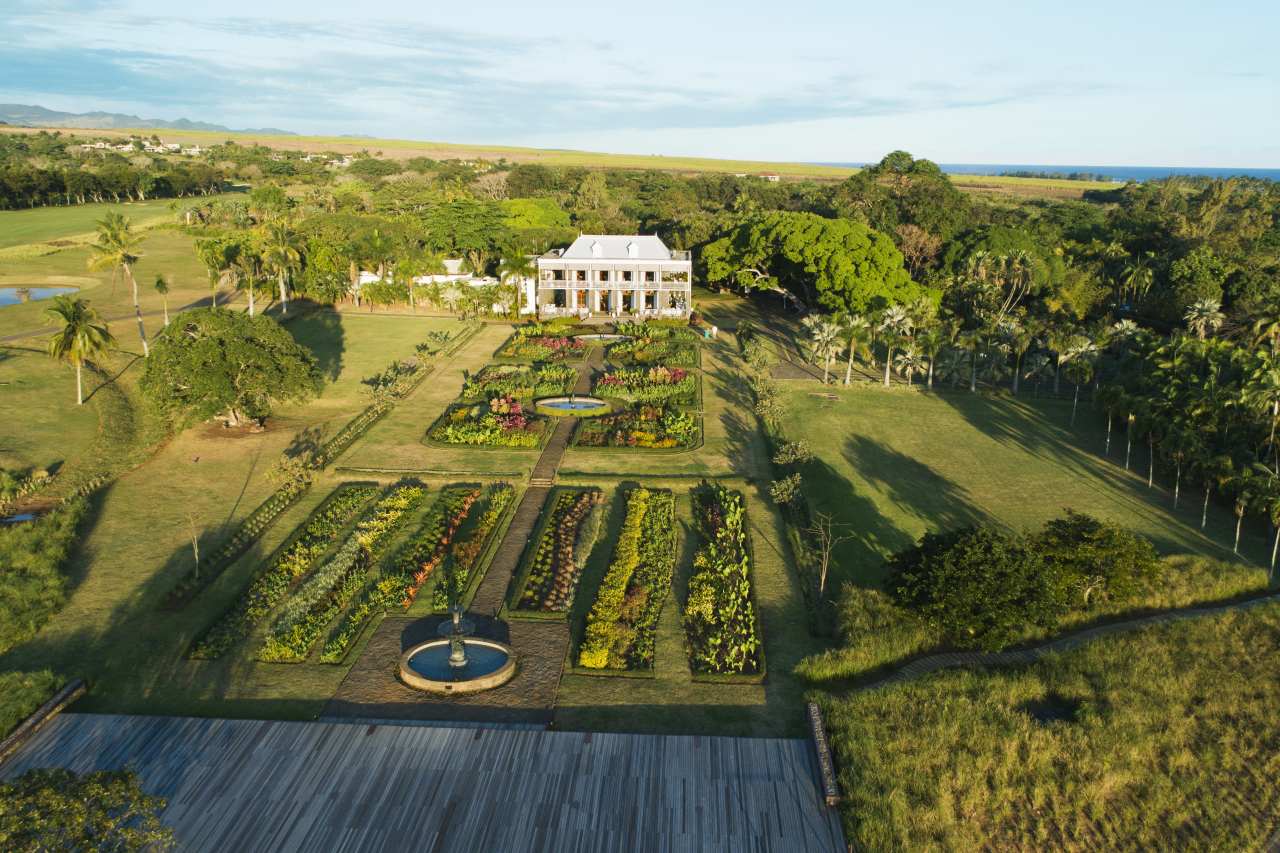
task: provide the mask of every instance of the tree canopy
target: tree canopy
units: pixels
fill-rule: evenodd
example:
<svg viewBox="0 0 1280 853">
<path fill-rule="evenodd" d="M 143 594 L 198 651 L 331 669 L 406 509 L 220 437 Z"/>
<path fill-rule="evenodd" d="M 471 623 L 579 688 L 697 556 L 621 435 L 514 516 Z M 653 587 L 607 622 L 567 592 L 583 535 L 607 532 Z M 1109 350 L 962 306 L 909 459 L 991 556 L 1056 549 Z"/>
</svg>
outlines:
<svg viewBox="0 0 1280 853">
<path fill-rule="evenodd" d="M 705 247 L 701 255 L 709 281 L 732 283 L 748 290 L 783 287 L 834 312 L 858 313 L 917 300 L 926 291 L 913 281 L 904 267 L 903 256 L 889 237 L 853 220 L 825 218 L 814 214 L 776 211 L 745 221 Z"/>
<path fill-rule="evenodd" d="M 0 848 L 10 851 L 77 850 L 164 850 L 174 845 L 173 832 L 159 822 L 158 813 L 166 806 L 163 798 L 147 795 L 141 788 L 138 777 L 131 771 L 100 771 L 79 775 L 65 769 L 31 769 L 15 780 L 0 784 Z"/>
<path fill-rule="evenodd" d="M 303 401 L 318 394 L 320 379 L 313 356 L 273 319 L 262 315 L 251 317 L 234 310 L 197 309 L 182 313 L 156 343 L 141 381 L 142 390 L 160 410 L 179 423 L 189 423 L 220 416 L 230 425 L 267 417 L 277 401 Z"/>
</svg>

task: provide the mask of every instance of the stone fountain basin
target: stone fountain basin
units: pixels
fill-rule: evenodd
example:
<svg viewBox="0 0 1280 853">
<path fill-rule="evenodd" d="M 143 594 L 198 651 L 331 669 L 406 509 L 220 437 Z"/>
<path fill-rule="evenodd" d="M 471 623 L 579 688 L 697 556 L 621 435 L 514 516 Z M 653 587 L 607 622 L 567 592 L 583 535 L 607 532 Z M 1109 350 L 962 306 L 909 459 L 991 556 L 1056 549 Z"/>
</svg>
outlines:
<svg viewBox="0 0 1280 853">
<path fill-rule="evenodd" d="M 612 411 L 611 405 L 605 400 L 598 397 L 586 395 L 561 396 L 541 398 L 535 401 L 535 411 L 539 414 L 557 417 L 592 417 L 607 414 Z"/>
<path fill-rule="evenodd" d="M 474 637 L 467 637 L 463 640 L 468 660 L 467 665 L 459 670 L 449 666 L 450 644 L 449 639 L 435 639 L 411 647 L 399 659 L 399 679 L 410 688 L 437 693 L 469 693 L 492 689 L 504 684 L 514 676 L 516 656 L 513 649 L 503 643 Z"/>
</svg>

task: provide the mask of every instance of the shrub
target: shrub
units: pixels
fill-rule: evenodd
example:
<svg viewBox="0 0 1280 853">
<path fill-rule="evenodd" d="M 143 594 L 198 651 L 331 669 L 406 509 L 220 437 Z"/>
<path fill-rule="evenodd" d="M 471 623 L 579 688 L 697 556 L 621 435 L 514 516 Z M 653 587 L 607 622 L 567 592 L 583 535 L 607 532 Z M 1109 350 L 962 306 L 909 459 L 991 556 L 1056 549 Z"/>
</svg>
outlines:
<svg viewBox="0 0 1280 853">
<path fill-rule="evenodd" d="M 626 515 L 611 562 L 588 617 L 584 641 L 579 653 L 579 665 L 590 668 L 631 668 L 652 665 L 656 623 L 671 582 L 675 563 L 674 498 L 670 492 L 635 489 L 628 496 Z"/>
<path fill-rule="evenodd" d="M 577 369 L 566 365 L 551 364 L 534 366 L 488 366 L 467 380 L 463 389 L 462 398 L 466 400 L 485 400 L 495 397 L 513 397 L 526 400 L 530 398 L 563 394 L 572 389 L 578 378 Z"/>
<path fill-rule="evenodd" d="M 695 555 L 684 617 L 692 667 L 697 672 L 724 674 L 746 674 L 759 672 L 761 644 L 757 632 L 755 611 L 751 596 L 751 568 L 746 536 L 745 506 L 742 495 L 716 484 L 704 485 L 695 494 L 695 520 L 705 542 Z"/>
<path fill-rule="evenodd" d="M 1132 598 L 1158 573 L 1160 566 L 1155 549 L 1150 541 L 1117 525 L 1100 521 L 1090 516 L 1069 510 L 1065 518 L 1050 520 L 1033 540 L 1033 546 L 1052 569 L 1066 575 L 1079 598 L 1078 605 L 1087 608 L 1101 599 L 1120 601 Z"/>
<path fill-rule="evenodd" d="M 770 497 L 776 504 L 783 505 L 793 504 L 802 497 L 801 487 L 802 479 L 800 473 L 794 473 L 773 481 L 770 486 Z"/>
<path fill-rule="evenodd" d="M 575 440 L 576 446 L 593 447 L 624 447 L 661 448 L 692 447 L 698 439 L 698 422 L 696 416 L 669 405 L 640 404 L 619 413 L 581 422 Z"/>
<path fill-rule="evenodd" d="M 692 401 L 696 395 L 696 376 L 683 368 L 655 367 L 616 370 L 605 374 L 595 384 L 595 391 L 597 395 L 641 403 L 658 403 L 680 401 Z"/>
<path fill-rule="evenodd" d="M 67 769 L 29 769 L 16 779 L 0 784 L 0 848 L 11 851 L 82 850 L 166 850 L 174 845 L 173 831 L 162 825 L 158 816 L 167 802 L 162 798 L 148 795 L 142 790 L 139 778 L 132 770 L 100 770 L 79 775 Z"/>
<path fill-rule="evenodd" d="M 44 515 L 30 522 L 0 526 L 0 654 L 30 639 L 66 603 L 66 564 L 77 541 L 77 532 L 88 511 L 88 500 L 83 496 L 65 501 Z"/>
<path fill-rule="evenodd" d="M 558 493 L 550 510 L 547 523 L 531 556 L 531 566 L 517 607 L 523 609 L 551 612 L 565 612 L 571 607 L 581 572 L 598 529 L 598 508 L 604 497 L 598 489 L 567 491 Z"/>
</svg>

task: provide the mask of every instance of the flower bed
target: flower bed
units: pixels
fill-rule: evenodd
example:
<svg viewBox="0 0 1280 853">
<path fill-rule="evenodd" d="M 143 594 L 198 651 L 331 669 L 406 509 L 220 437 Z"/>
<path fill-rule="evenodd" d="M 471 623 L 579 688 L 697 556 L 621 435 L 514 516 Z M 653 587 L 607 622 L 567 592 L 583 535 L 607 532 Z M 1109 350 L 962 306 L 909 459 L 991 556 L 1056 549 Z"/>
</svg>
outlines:
<svg viewBox="0 0 1280 853">
<path fill-rule="evenodd" d="M 676 367 L 655 366 L 657 367 L 623 369 L 607 372 L 595 382 L 594 393 L 599 396 L 641 403 L 692 402 L 696 395 L 696 376 L 688 370 Z"/>
<path fill-rule="evenodd" d="M 197 659 L 213 659 L 219 657 L 239 641 L 283 599 L 290 589 L 309 574 L 315 563 L 329 548 L 342 530 L 377 491 L 373 485 L 346 485 L 338 488 L 324 501 L 260 570 L 248 588 L 227 612 L 193 643 L 188 656 Z"/>
<path fill-rule="evenodd" d="M 548 364 L 535 366 L 489 365 L 466 381 L 461 397 L 465 401 L 480 401 L 503 396 L 523 399 L 564 394 L 573 388 L 579 376 L 575 368 L 565 365 Z"/>
<path fill-rule="evenodd" d="M 255 509 L 218 548 L 204 564 L 195 566 L 183 576 L 166 597 L 165 605 L 172 608 L 180 607 L 188 602 L 222 574 L 221 573 L 247 551 L 275 521 L 309 489 L 311 483 L 294 481 L 280 488 Z"/>
<path fill-rule="evenodd" d="M 456 405 L 449 408 L 428 431 L 428 438 L 445 444 L 500 447 L 527 448 L 539 446 L 546 434 L 547 418 L 531 413 L 521 401 L 509 396 L 502 396 L 481 403 Z"/>
<path fill-rule="evenodd" d="M 339 664 L 372 615 L 396 606 L 409 607 L 424 582 L 439 574 L 432 591 L 433 605 L 438 610 L 446 609 L 451 601 L 460 601 L 470 582 L 470 574 L 502 515 L 511 502 L 515 492 L 509 484 L 499 483 L 488 488 L 482 497 L 481 489 L 450 487 L 440 494 L 417 533 L 398 553 L 386 575 L 374 583 L 367 583 L 325 645 L 321 655 L 321 662 Z M 461 539 L 455 539 L 478 500 L 484 501 L 485 510 L 469 535 Z M 460 592 L 451 598 L 456 587 Z"/>
<path fill-rule="evenodd" d="M 696 446 L 698 439 L 698 416 L 669 405 L 640 404 L 615 414 L 581 421 L 575 439 L 575 446 L 586 447 L 688 448 Z"/>
<path fill-rule="evenodd" d="M 599 528 L 599 508 L 603 500 L 603 493 L 597 489 L 560 491 L 555 495 L 536 545 L 530 557 L 525 580 L 515 609 L 549 613 L 563 613 L 571 607 L 579 579 Z"/>
<path fill-rule="evenodd" d="M 610 564 L 588 616 L 584 639 L 579 651 L 579 666 L 592 669 L 647 669 L 653 666 L 657 622 L 672 582 L 675 560 L 674 499 L 670 492 L 637 488 L 628 493 L 626 514 Z"/>
<path fill-rule="evenodd" d="M 564 326 L 555 324 L 531 323 L 519 327 L 497 352 L 497 357 L 526 361 L 553 361 L 557 362 L 581 359 L 587 350 L 585 342 L 564 334 Z"/>
<path fill-rule="evenodd" d="M 296 662 L 304 659 L 324 628 L 364 586 L 368 572 L 380 549 L 403 522 L 406 515 L 422 498 L 425 492 L 421 486 L 405 484 L 395 487 L 367 512 L 333 558 L 317 570 L 287 601 L 258 654 L 258 660 L 273 662 Z"/>
<path fill-rule="evenodd" d="M 747 541 L 745 506 L 741 493 L 728 490 L 717 484 L 705 485 L 695 492 L 695 522 L 705 542 L 695 556 L 685 609 L 684 620 L 692 668 L 695 674 L 748 675 L 762 672 L 763 658 L 751 588 L 751 562 Z"/>
</svg>

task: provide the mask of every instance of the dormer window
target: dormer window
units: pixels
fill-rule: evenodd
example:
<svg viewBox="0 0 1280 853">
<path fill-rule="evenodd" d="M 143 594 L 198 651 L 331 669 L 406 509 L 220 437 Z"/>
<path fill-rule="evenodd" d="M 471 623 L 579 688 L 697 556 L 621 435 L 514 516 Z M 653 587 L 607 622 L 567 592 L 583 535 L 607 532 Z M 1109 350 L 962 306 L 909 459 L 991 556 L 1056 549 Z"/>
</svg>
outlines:
<svg viewBox="0 0 1280 853">
<path fill-rule="evenodd" d="M 638 245 L 634 242 L 628 242 L 626 249 L 628 258 L 638 258 Z"/>
<path fill-rule="evenodd" d="M 593 258 L 601 258 L 603 255 L 603 247 L 597 240 L 591 244 L 591 253 Z"/>
</svg>

